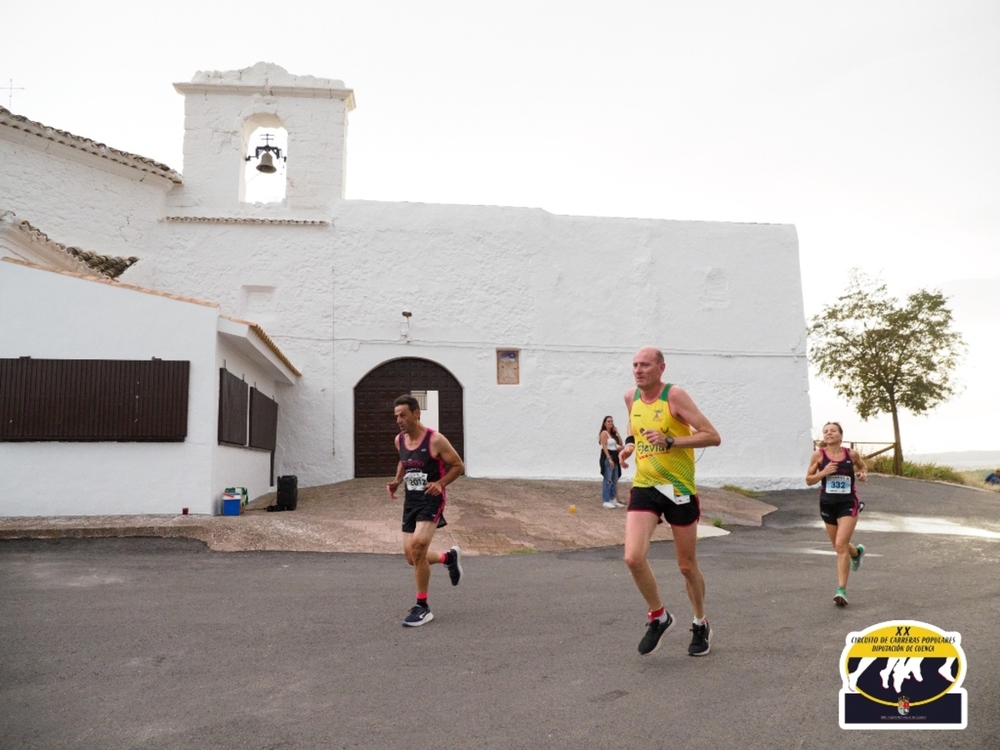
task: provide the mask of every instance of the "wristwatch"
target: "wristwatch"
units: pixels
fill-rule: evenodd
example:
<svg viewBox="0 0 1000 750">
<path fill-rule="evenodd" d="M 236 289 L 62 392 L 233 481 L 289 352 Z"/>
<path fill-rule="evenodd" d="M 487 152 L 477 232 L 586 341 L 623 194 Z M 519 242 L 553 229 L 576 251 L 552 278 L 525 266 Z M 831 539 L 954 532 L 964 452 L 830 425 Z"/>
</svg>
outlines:
<svg viewBox="0 0 1000 750">
<path fill-rule="evenodd" d="M 673 437 L 668 435 L 666 439 L 667 450 L 669 451 L 672 447 L 674 443 L 674 439 Z"/>
</svg>

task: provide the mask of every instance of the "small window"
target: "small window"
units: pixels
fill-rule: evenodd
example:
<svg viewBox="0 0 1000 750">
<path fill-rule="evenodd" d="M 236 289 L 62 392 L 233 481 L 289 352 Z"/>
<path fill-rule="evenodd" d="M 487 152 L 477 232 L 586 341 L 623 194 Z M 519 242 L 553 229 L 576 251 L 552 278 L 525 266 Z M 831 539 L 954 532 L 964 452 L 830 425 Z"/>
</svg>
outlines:
<svg viewBox="0 0 1000 750">
<path fill-rule="evenodd" d="M 253 387 L 250 391 L 249 434 L 249 447 L 254 448 L 274 451 L 276 447 L 278 408 L 277 402 Z"/>
<path fill-rule="evenodd" d="M 501 385 L 515 385 L 519 384 L 519 350 L 497 350 L 497 382 Z"/>
<path fill-rule="evenodd" d="M 224 368 L 220 368 L 219 428 L 218 437 L 218 443 L 242 447 L 247 445 L 248 430 L 249 392 L 249 386 L 245 381 Z"/>
<path fill-rule="evenodd" d="M 137 442 L 183 442 L 187 434 L 188 400 L 190 365 L 189 361 L 142 360 L 51 360 L 22 357 L 15 359 L 0 359 L 0 441 Z"/>
</svg>

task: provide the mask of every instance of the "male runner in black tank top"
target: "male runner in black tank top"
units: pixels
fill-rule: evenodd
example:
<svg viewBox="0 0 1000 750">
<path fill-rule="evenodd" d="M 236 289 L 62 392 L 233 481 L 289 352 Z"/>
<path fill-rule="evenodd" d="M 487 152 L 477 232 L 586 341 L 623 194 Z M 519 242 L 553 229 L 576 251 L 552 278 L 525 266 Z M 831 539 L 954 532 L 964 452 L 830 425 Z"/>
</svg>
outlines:
<svg viewBox="0 0 1000 750">
<path fill-rule="evenodd" d="M 405 485 L 405 493 L 402 528 L 404 553 L 409 564 L 413 566 L 417 592 L 417 602 L 402 622 L 405 627 L 417 627 L 434 619 L 427 601 L 430 576 L 430 564 L 445 564 L 453 585 L 458 585 L 462 575 L 461 550 L 457 545 L 443 553 L 429 550 L 436 528 L 446 525 L 443 513 L 446 501 L 445 487 L 464 472 L 464 464 L 448 440 L 440 433 L 425 427 L 419 422 L 420 412 L 418 401 L 408 394 L 395 399 L 394 412 L 400 432 L 394 440 L 400 459 L 394 479 L 387 484 L 388 496 L 393 499 L 400 485 Z"/>
</svg>

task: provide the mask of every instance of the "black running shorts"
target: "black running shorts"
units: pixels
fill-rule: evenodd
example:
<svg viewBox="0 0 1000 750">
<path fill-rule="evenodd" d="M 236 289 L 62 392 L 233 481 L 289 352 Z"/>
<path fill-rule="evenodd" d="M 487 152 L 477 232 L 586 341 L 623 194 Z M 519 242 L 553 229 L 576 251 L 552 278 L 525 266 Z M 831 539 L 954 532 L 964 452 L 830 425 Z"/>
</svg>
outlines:
<svg viewBox="0 0 1000 750">
<path fill-rule="evenodd" d="M 627 511 L 632 512 L 637 511 L 654 513 L 672 526 L 687 526 L 697 522 L 700 517 L 700 503 L 697 495 L 690 495 L 688 501 L 682 504 L 678 504 L 672 501 L 654 487 L 633 487 L 630 492 L 630 498 Z"/>
<path fill-rule="evenodd" d="M 417 522 L 437 522 L 437 529 L 447 525 L 443 513 L 446 499 L 442 496 L 422 495 L 414 499 L 407 497 L 404 501 L 404 505 L 402 521 L 402 533 L 414 533 Z"/>
<path fill-rule="evenodd" d="M 820 499 L 820 515 L 825 523 L 831 525 L 837 525 L 838 519 L 842 517 L 846 517 L 857 516 L 864 507 L 864 503 L 860 503 L 856 497 L 852 496 L 848 496 L 841 499 L 832 500 L 824 499 Z"/>
</svg>

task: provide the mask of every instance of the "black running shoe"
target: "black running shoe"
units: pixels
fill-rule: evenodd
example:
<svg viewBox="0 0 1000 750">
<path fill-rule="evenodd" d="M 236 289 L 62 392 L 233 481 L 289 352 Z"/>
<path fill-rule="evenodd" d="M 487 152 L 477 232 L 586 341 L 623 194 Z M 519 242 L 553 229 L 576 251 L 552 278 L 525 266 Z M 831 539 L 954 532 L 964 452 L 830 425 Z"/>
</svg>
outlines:
<svg viewBox="0 0 1000 750">
<path fill-rule="evenodd" d="M 450 550 L 450 560 L 446 565 L 452 585 L 457 586 L 462 578 L 463 570 L 460 562 L 461 550 L 459 546 L 455 545 Z"/>
<path fill-rule="evenodd" d="M 710 651 L 711 628 L 706 619 L 705 625 L 692 625 L 691 630 L 693 634 L 691 643 L 688 650 L 689 655 L 694 656 L 700 656 L 707 655 Z"/>
<path fill-rule="evenodd" d="M 638 647 L 638 651 L 640 655 L 647 655 L 653 653 L 658 649 L 662 637 L 673 629 L 675 622 L 670 614 L 666 612 L 666 618 L 664 621 L 654 620 L 650 621 L 647 626 L 647 630 Z"/>
<path fill-rule="evenodd" d="M 433 615 L 429 608 L 418 604 L 412 607 L 409 613 L 402 622 L 403 626 L 412 627 L 417 627 L 427 623 L 433 619 Z"/>
</svg>

